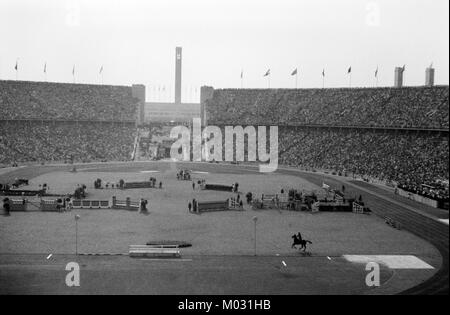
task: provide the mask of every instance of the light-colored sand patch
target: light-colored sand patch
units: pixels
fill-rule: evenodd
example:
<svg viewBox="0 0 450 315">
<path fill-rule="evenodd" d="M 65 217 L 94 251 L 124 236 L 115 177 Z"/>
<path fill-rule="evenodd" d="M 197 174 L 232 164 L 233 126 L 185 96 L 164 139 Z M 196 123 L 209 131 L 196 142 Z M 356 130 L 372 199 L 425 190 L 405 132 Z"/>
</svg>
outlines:
<svg viewBox="0 0 450 315">
<path fill-rule="evenodd" d="M 434 267 L 428 264 L 422 260 L 415 256 L 409 255 L 344 255 L 343 257 L 348 261 L 354 263 L 361 263 L 366 264 L 372 262 L 384 265 L 391 269 L 434 269 Z"/>
<path fill-rule="evenodd" d="M 449 225 L 449 219 L 439 219 L 439 221 L 447 225 Z"/>
<path fill-rule="evenodd" d="M 155 170 L 148 170 L 144 171 L 139 172 L 141 173 L 159 173 L 159 171 Z"/>
<path fill-rule="evenodd" d="M 192 174 L 209 174 L 209 172 L 196 171 L 192 171 Z"/>
</svg>

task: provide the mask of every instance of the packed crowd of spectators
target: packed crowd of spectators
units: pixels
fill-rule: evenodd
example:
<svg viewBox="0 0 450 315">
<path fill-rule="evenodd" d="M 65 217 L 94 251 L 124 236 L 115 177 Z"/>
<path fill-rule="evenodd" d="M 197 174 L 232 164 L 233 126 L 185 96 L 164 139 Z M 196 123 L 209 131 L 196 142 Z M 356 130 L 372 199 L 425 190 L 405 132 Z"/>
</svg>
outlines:
<svg viewBox="0 0 450 315">
<path fill-rule="evenodd" d="M 110 160 L 129 160 L 132 155 L 135 132 L 134 122 L 136 118 L 138 100 L 133 97 L 131 87 L 113 86 L 12 81 L 0 81 L 0 165 L 16 165 L 23 162 L 72 161 L 80 162 Z"/>
<path fill-rule="evenodd" d="M 439 180 L 433 183 L 423 184 L 419 185 L 415 183 L 407 182 L 403 182 L 398 185 L 398 188 L 430 199 L 438 201 L 443 205 L 446 201 L 448 205 L 449 199 L 449 185 L 448 181 L 444 182 Z"/>
<path fill-rule="evenodd" d="M 390 128 L 434 129 L 449 130 L 449 86 L 444 86 L 434 87 L 343 89 L 259 90 L 215 90 L 212 99 L 207 102 L 208 125 L 254 125 L 279 125 L 279 163 L 301 168 L 333 171 L 337 173 L 349 173 L 363 177 L 368 177 L 394 183 L 437 199 L 449 200 L 448 186 L 436 185 L 438 181 L 448 182 L 449 174 L 449 144 L 448 133 L 400 132 L 390 130 Z M 374 131 L 365 127 L 377 127 L 385 131 Z M 318 128 L 307 128 L 308 125 L 317 125 Z M 329 128 L 351 126 L 355 128 Z M 430 191 L 426 186 L 435 187 Z"/>
<path fill-rule="evenodd" d="M 373 88 L 347 89 L 308 89 L 286 90 L 258 90 L 252 89 L 230 90 L 215 90 L 212 99 L 207 102 L 208 124 L 217 125 L 231 124 L 254 125 L 319 125 L 412 128 L 449 129 L 449 86 L 438 86 L 436 87 Z"/>
<path fill-rule="evenodd" d="M 280 128 L 279 137 L 279 144 L 280 164 L 312 169 L 329 170 L 339 173 L 349 173 L 363 177 L 367 176 L 384 181 L 415 187 L 422 187 L 422 185 L 434 185 L 439 180 L 448 180 L 449 172 L 449 145 L 448 138 L 438 136 L 402 133 L 398 134 L 393 132 L 383 133 L 361 130 L 341 130 L 319 129 L 309 130 L 292 127 Z M 435 191 L 439 198 L 448 199 L 449 194 L 448 189 L 436 189 Z"/>
<path fill-rule="evenodd" d="M 331 170 L 342 173 L 346 172 L 362 176 L 368 176 L 382 180 L 410 183 L 432 183 L 439 179 L 448 179 L 449 169 L 449 147 L 448 138 L 442 138 L 438 136 L 411 134 L 379 133 L 363 130 L 341 130 L 319 129 L 310 130 L 292 127 L 280 128 L 279 135 L 279 146 L 280 164 L 316 169 Z"/>
<path fill-rule="evenodd" d="M 37 122 L 0 121 L 0 165 L 12 165 L 25 162 L 45 162 L 52 161 L 63 162 L 117 161 L 123 161 L 130 160 L 136 131 L 134 124 L 124 123 L 73 122 L 73 123 L 53 121 Z"/>
<path fill-rule="evenodd" d="M 0 120 L 36 119 L 71 120 L 124 121 L 136 120 L 137 105 L 138 100 L 132 97 L 132 92 L 131 87 L 119 86 L 71 84 L 38 82 L 4 81 L 0 81 Z"/>
<path fill-rule="evenodd" d="M 311 171 L 322 171 L 368 179 L 374 179 L 396 185 L 432 194 L 436 197 L 449 199 L 448 185 L 438 185 L 437 182 L 448 182 L 449 172 L 449 138 L 436 133 L 387 130 L 376 131 L 368 129 L 351 128 L 305 127 L 278 127 L 278 159 L 279 164 L 303 169 Z M 232 155 L 236 161 L 236 147 L 222 145 L 222 158 L 225 158 L 227 153 Z M 244 141 L 244 160 L 249 162 L 248 139 L 247 136 Z M 226 132 L 222 126 L 221 130 L 223 138 Z M 259 154 L 256 146 L 254 154 Z M 426 188 L 428 186 L 436 188 L 432 190 Z M 267 129 L 267 140 L 270 132 Z"/>
</svg>

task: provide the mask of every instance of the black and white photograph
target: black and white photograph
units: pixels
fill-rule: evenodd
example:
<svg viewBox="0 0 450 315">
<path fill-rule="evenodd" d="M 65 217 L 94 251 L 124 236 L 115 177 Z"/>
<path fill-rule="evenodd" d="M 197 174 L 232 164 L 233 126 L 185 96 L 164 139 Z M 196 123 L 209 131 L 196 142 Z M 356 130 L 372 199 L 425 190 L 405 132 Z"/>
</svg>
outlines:
<svg viewBox="0 0 450 315">
<path fill-rule="evenodd" d="M 198 313 L 254 311 L 266 313 L 287 305 L 299 309 L 310 302 L 297 296 L 319 296 L 449 295 L 449 0 L 0 0 L 0 295 L 149 295 L 148 305 L 161 305 L 167 310 Z"/>
</svg>

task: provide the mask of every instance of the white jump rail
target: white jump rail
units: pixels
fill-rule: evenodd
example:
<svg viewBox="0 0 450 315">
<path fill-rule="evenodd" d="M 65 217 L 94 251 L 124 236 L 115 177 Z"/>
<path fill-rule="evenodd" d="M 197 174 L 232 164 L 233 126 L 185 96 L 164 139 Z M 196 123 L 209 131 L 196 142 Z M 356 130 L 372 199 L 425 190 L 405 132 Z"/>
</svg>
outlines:
<svg viewBox="0 0 450 315">
<path fill-rule="evenodd" d="M 174 245 L 134 245 L 130 245 L 129 252 L 129 256 L 135 258 L 181 258 L 181 254 L 178 248 L 178 246 Z"/>
</svg>

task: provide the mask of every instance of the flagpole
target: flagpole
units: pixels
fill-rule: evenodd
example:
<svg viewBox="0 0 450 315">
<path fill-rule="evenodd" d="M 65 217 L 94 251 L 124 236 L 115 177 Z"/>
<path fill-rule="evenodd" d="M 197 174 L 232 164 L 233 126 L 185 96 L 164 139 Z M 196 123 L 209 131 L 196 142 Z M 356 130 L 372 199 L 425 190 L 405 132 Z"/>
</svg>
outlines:
<svg viewBox="0 0 450 315">
<path fill-rule="evenodd" d="M 103 64 L 100 68 L 99 73 L 101 81 L 101 85 L 103 85 L 104 80 L 103 73 L 103 69 L 104 71 L 103 66 Z"/>
<path fill-rule="evenodd" d="M 324 90 L 325 86 L 325 69 L 323 69 L 322 74 L 322 87 Z"/>
<path fill-rule="evenodd" d="M 244 73 L 243 75 L 243 69 L 241 69 L 240 82 L 241 80 L 241 89 L 243 89 L 243 77 Z"/>
<path fill-rule="evenodd" d="M 19 68 L 18 63 L 18 59 L 16 59 L 15 72 L 16 70 L 16 77 L 15 79 L 17 82 L 18 78 L 18 66 Z"/>
<path fill-rule="evenodd" d="M 379 80 L 378 75 L 379 69 L 378 65 L 377 68 L 375 72 L 375 76 L 376 80 L 375 79 L 376 83 L 376 87 L 378 88 Z"/>
<path fill-rule="evenodd" d="M 267 77 L 268 83 L 268 87 L 270 90 L 270 78 L 271 74 L 270 72 L 270 68 L 269 68 L 263 77 Z"/>
</svg>

